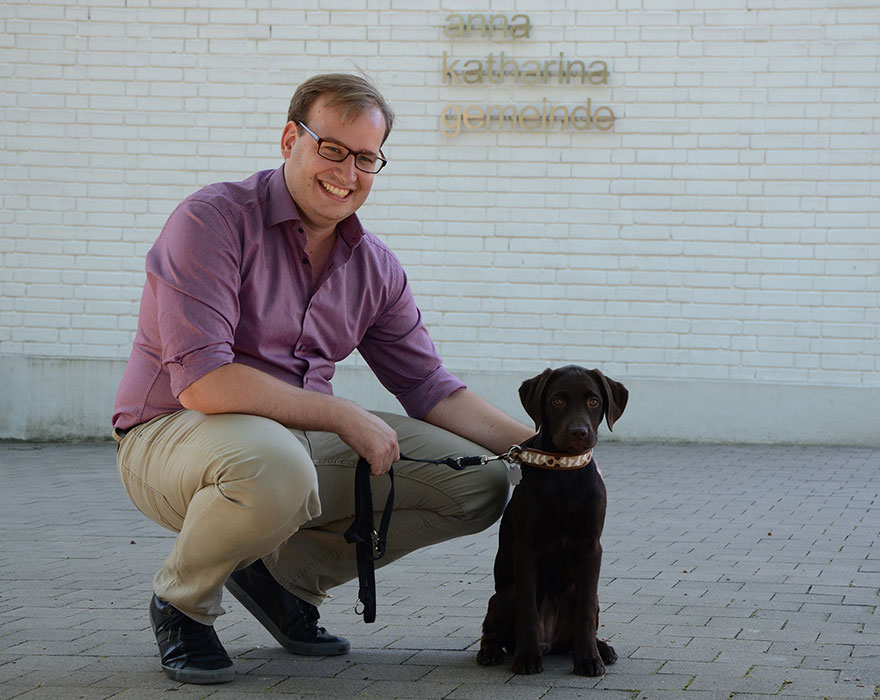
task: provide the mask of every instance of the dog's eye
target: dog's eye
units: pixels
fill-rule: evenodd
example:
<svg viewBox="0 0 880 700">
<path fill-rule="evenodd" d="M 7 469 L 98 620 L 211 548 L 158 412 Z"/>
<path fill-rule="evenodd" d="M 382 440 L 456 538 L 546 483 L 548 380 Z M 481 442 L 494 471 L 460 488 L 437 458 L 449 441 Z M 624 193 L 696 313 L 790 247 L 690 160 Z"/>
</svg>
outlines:
<svg viewBox="0 0 880 700">
<path fill-rule="evenodd" d="M 564 399 L 560 397 L 556 397 L 551 400 L 551 405 L 558 408 L 565 406 L 565 402 L 566 403 Z"/>
<path fill-rule="evenodd" d="M 588 400 L 588 406 L 592 408 L 598 407 L 600 404 L 600 402 L 598 398 L 593 397 Z"/>
</svg>

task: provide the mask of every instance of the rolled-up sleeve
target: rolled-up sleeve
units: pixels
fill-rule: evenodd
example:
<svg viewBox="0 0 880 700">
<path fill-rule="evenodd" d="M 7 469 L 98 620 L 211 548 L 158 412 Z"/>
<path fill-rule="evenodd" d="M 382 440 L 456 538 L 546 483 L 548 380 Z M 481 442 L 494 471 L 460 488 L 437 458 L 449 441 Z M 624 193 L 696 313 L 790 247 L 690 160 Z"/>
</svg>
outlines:
<svg viewBox="0 0 880 700">
<path fill-rule="evenodd" d="M 199 377 L 234 360 L 233 341 L 240 314 L 239 300 L 241 248 L 227 218 L 212 204 L 190 199 L 183 202 L 170 217 L 161 235 L 149 253 L 146 262 L 147 282 L 156 301 L 156 324 L 162 364 L 169 370 L 172 393 L 176 397 Z"/>
<path fill-rule="evenodd" d="M 398 400 L 409 416 L 421 419 L 438 403 L 455 391 L 465 388 L 465 384 L 445 368 L 424 324 L 402 269 L 398 264 L 391 269 L 390 300 L 366 333 L 358 349 L 379 380 Z"/>
</svg>

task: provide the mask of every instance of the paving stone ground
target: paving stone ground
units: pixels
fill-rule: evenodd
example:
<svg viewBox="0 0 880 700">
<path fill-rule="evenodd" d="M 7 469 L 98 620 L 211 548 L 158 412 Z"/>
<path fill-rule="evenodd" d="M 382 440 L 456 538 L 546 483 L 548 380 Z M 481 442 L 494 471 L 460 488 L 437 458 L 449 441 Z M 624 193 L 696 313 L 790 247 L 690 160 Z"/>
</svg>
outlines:
<svg viewBox="0 0 880 700">
<path fill-rule="evenodd" d="M 483 700 L 567 700 L 577 698 L 618 700 L 756 700 L 776 697 L 803 700 L 880 699 L 880 450 L 832 447 L 604 444 L 596 452 L 610 491 L 600 592 L 602 635 L 614 644 L 621 658 L 602 679 L 572 676 L 568 657 L 550 657 L 544 674 L 518 677 L 506 666 L 482 668 L 473 659 L 490 591 L 497 526 L 483 533 L 425 550 L 378 571 L 378 622 L 367 626 L 355 614 L 356 585 L 341 586 L 322 608 L 322 623 L 352 641 L 352 652 L 345 657 L 305 658 L 287 654 L 230 595 L 216 627 L 239 671 L 233 684 L 198 687 L 171 682 L 162 674 L 146 612 L 153 573 L 171 546 L 171 535 L 136 512 L 117 479 L 113 444 L 36 444 L 0 443 L 0 700 L 256 699 L 313 700 L 345 698 Z"/>
</svg>

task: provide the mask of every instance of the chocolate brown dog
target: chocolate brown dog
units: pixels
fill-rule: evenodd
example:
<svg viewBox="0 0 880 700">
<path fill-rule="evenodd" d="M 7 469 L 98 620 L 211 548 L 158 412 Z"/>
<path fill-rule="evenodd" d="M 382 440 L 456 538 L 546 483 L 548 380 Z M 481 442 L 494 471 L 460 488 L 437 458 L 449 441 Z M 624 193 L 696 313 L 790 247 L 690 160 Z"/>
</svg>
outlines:
<svg viewBox="0 0 880 700">
<path fill-rule="evenodd" d="M 518 391 L 523 405 L 539 432 L 523 444 L 519 457 L 523 474 L 500 521 L 499 547 L 494 566 L 495 592 L 489 602 L 477 662 L 485 666 L 503 663 L 505 650 L 513 654 L 513 672 L 520 674 L 542 673 L 544 653 L 573 653 L 574 674 L 597 677 L 618 659 L 612 646 L 597 638 L 599 606 L 597 592 L 602 552 L 600 542 L 606 510 L 606 489 L 591 452 L 597 441 L 597 429 L 604 417 L 609 430 L 623 413 L 629 391 L 621 384 L 604 376 L 601 372 L 572 365 L 547 371 L 523 383 Z"/>
</svg>

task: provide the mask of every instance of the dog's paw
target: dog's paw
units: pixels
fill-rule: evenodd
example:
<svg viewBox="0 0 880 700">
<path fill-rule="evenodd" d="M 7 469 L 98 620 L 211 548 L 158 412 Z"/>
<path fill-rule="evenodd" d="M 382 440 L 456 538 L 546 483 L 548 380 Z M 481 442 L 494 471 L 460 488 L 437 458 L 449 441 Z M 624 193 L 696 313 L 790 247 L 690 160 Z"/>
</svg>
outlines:
<svg viewBox="0 0 880 700">
<path fill-rule="evenodd" d="M 489 645 L 483 645 L 478 652 L 476 658 L 477 663 L 484 666 L 492 666 L 501 664 L 504 660 L 504 653 L 502 648 Z"/>
<path fill-rule="evenodd" d="M 573 672 L 578 675 L 595 677 L 600 676 L 605 674 L 605 666 L 600 658 L 586 658 L 582 659 L 575 659 L 574 663 Z"/>
<path fill-rule="evenodd" d="M 521 654 L 517 653 L 514 658 L 512 669 L 514 673 L 521 675 L 530 675 L 543 672 L 544 668 L 543 659 L 541 653 L 535 653 Z"/>
<path fill-rule="evenodd" d="M 609 644 L 601 640 L 597 640 L 597 644 L 598 650 L 604 664 L 609 665 L 613 665 L 618 660 L 618 656 L 613 647 Z"/>
</svg>

